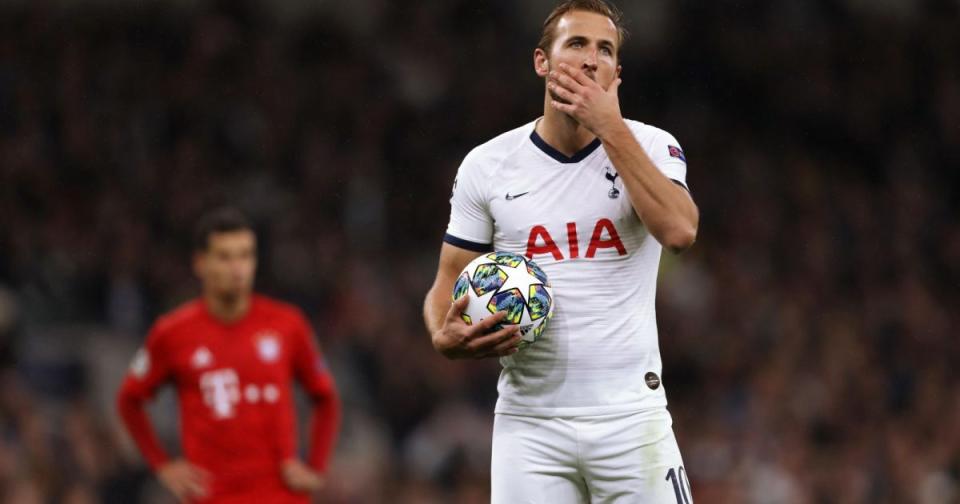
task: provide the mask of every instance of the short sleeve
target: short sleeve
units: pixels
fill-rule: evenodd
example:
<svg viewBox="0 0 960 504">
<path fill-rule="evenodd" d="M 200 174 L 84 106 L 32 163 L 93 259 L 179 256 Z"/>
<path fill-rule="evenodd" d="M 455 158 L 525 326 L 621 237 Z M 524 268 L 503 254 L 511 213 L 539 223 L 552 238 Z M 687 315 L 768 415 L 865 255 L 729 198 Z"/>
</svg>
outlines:
<svg viewBox="0 0 960 504">
<path fill-rule="evenodd" d="M 493 220 L 489 210 L 482 167 L 474 150 L 462 162 L 453 184 L 451 199 L 451 213 L 444 241 L 461 248 L 482 252 L 490 250 L 492 246 L 493 236 Z"/>
<path fill-rule="evenodd" d="M 653 162 L 664 175 L 687 188 L 688 186 L 686 181 L 687 165 L 685 154 L 676 138 L 672 134 L 659 129 L 653 140 L 650 151 L 647 153 Z"/>
</svg>

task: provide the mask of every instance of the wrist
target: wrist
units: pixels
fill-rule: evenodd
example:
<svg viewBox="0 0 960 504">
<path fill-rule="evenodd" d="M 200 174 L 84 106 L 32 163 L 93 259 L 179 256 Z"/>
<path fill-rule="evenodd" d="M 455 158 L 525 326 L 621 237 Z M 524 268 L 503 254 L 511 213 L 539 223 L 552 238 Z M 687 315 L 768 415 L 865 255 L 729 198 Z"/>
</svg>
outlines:
<svg viewBox="0 0 960 504">
<path fill-rule="evenodd" d="M 452 345 L 447 342 L 445 334 L 442 328 L 434 332 L 432 336 L 432 341 L 434 349 L 439 353 L 448 359 L 453 359 L 457 357 L 452 352 L 451 354 Z"/>
<path fill-rule="evenodd" d="M 431 335 L 432 343 L 435 350 L 443 354 L 447 346 L 445 342 L 443 327 L 434 331 Z"/>
<path fill-rule="evenodd" d="M 152 468 L 153 473 L 158 473 L 171 464 L 174 460 L 167 457 L 163 457 L 157 459 L 148 461 L 148 465 Z"/>
<path fill-rule="evenodd" d="M 596 132 L 598 138 L 604 143 L 615 142 L 624 135 L 633 135 L 625 121 L 622 117 L 618 117 L 614 120 L 612 120 L 602 128 Z"/>
</svg>

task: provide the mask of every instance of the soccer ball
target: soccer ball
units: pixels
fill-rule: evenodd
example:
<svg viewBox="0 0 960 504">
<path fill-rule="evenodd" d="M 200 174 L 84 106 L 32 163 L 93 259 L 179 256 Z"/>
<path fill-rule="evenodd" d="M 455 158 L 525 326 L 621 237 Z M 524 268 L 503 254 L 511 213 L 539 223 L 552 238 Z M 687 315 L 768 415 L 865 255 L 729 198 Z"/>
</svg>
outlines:
<svg viewBox="0 0 960 504">
<path fill-rule="evenodd" d="M 458 277 L 453 290 L 453 301 L 467 295 L 470 300 L 461 318 L 468 324 L 474 324 L 500 311 L 506 311 L 507 315 L 493 330 L 498 330 L 505 325 L 519 325 L 521 338 L 518 348 L 523 349 L 537 340 L 545 329 L 547 320 L 552 317 L 554 305 L 552 289 L 546 275 L 536 263 L 514 253 L 497 251 L 479 256 L 468 264 Z"/>
</svg>

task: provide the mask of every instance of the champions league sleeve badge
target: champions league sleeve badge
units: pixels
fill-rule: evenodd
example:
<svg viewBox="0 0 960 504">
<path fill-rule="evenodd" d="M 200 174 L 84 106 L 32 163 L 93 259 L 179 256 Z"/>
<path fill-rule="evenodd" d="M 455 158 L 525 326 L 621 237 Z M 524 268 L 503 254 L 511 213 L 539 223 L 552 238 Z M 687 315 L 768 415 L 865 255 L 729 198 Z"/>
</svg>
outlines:
<svg viewBox="0 0 960 504">
<path fill-rule="evenodd" d="M 685 163 L 687 162 L 685 155 L 681 148 L 672 145 L 668 145 L 668 152 L 670 156 L 679 159 Z"/>
<path fill-rule="evenodd" d="M 143 379 L 149 371 L 150 365 L 150 359 L 149 352 L 144 348 L 140 348 L 136 353 L 130 365 L 130 371 L 132 375 L 138 379 Z"/>
</svg>

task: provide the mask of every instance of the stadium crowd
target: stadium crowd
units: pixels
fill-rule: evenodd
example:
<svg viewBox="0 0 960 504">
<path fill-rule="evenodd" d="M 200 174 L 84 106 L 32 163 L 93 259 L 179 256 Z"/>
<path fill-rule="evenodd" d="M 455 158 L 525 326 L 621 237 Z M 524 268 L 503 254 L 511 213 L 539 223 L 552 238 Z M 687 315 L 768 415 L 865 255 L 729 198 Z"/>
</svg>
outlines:
<svg viewBox="0 0 960 504">
<path fill-rule="evenodd" d="M 422 327 L 419 303 L 431 282 L 448 211 L 447 198 L 457 165 L 471 146 L 539 115 L 542 89 L 532 70 L 532 50 L 550 2 L 396 2 L 321 2 L 314 12 L 275 12 L 263 2 L 3 3 L 0 12 L 0 501 L 13 503 L 168 502 L 119 425 L 112 403 L 115 388 L 154 317 L 196 294 L 189 261 L 192 221 L 206 208 L 230 201 L 253 215 L 261 238 L 259 287 L 302 307 L 311 318 L 344 397 L 344 427 L 322 502 L 486 502 L 496 362 L 449 362 L 434 352 Z M 960 501 L 960 203 L 960 5 L 946 0 L 675 2 L 654 0 L 623 5 L 633 34 L 624 51 L 623 115 L 664 127 L 680 139 L 689 160 L 688 182 L 702 214 L 698 243 L 683 256 L 664 256 L 658 305 L 665 386 L 696 500 L 708 503 L 947 503 Z M 176 446 L 175 406 L 169 395 L 159 397 L 152 415 L 169 446 Z"/>
</svg>

